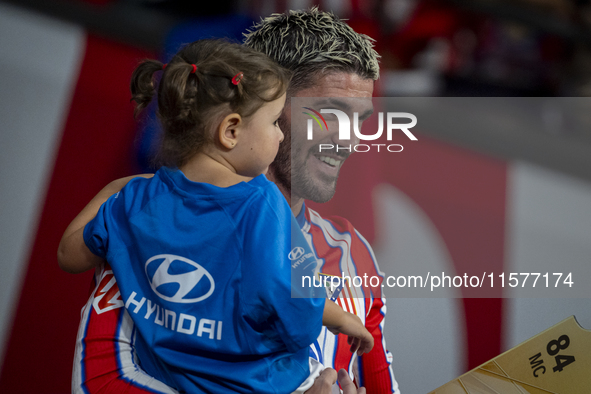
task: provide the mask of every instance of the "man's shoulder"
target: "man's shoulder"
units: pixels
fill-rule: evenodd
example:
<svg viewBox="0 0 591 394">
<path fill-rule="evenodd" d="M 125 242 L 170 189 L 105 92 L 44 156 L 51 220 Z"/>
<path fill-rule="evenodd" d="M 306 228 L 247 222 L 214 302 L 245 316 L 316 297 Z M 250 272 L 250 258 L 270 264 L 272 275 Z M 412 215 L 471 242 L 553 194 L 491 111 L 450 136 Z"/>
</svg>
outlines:
<svg viewBox="0 0 591 394">
<path fill-rule="evenodd" d="M 352 223 L 348 220 L 342 217 L 334 215 L 324 217 L 317 212 L 307 206 L 306 207 L 306 218 L 308 223 L 312 226 L 316 226 L 324 230 L 328 230 L 330 229 L 338 231 L 340 233 L 350 233 L 351 236 L 363 238 L 355 228 Z"/>
<path fill-rule="evenodd" d="M 350 221 L 342 217 L 334 215 L 324 217 L 317 212 L 306 206 L 306 220 L 307 224 L 302 229 L 309 233 L 319 232 L 326 238 L 330 238 L 334 240 L 341 240 L 348 243 L 353 251 L 363 251 L 363 253 L 368 253 L 372 260 L 376 260 L 373 254 L 373 250 L 370 244 L 358 230 L 354 226 Z"/>
<path fill-rule="evenodd" d="M 309 235 L 309 241 L 313 246 L 317 257 L 322 260 L 321 273 L 329 275 L 335 275 L 339 276 L 343 273 L 353 273 L 352 275 L 362 276 L 366 275 L 384 278 L 379 267 L 373 250 L 369 242 L 355 228 L 349 220 L 339 216 L 332 216 L 324 217 L 312 209 L 306 207 L 306 224 L 303 229 Z M 372 289 L 368 287 L 362 289 L 367 297 Z M 381 289 L 377 288 L 374 297 L 381 293 Z M 353 297 L 364 297 L 359 294 Z"/>
</svg>

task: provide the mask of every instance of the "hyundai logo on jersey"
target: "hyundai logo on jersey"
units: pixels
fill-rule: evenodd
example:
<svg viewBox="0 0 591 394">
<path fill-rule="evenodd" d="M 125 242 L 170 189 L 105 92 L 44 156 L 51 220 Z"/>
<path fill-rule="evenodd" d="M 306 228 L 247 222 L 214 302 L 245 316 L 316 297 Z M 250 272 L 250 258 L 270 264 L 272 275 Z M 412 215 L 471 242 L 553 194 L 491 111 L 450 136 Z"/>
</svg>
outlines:
<svg viewBox="0 0 591 394">
<path fill-rule="evenodd" d="M 304 253 L 305 252 L 303 248 L 301 247 L 296 247 L 289 253 L 288 258 L 291 260 L 295 260 L 301 257 Z"/>
<path fill-rule="evenodd" d="M 215 286 L 213 278 L 207 270 L 192 260 L 180 256 L 165 254 L 161 254 L 152 257 L 146 262 L 145 269 L 147 277 L 154 292 L 163 299 L 171 302 L 180 303 L 194 303 L 202 301 L 208 298 L 213 293 Z"/>
</svg>

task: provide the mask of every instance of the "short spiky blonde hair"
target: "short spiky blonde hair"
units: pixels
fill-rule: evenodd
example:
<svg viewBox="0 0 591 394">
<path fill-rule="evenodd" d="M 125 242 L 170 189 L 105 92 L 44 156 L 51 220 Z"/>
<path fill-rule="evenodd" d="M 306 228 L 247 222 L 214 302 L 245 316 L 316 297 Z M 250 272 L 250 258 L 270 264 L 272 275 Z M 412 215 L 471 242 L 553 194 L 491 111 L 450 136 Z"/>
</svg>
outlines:
<svg viewBox="0 0 591 394">
<path fill-rule="evenodd" d="M 266 54 L 282 66 L 294 72 L 289 91 L 296 91 L 311 86 L 316 80 L 318 73 L 334 71 L 342 71 L 354 73 L 364 78 L 377 80 L 379 76 L 378 54 L 373 48 L 375 40 L 365 35 L 358 33 L 332 13 L 320 11 L 315 7 L 308 10 L 290 11 L 283 14 L 274 14 L 262 20 L 244 34 L 244 44 Z"/>
</svg>

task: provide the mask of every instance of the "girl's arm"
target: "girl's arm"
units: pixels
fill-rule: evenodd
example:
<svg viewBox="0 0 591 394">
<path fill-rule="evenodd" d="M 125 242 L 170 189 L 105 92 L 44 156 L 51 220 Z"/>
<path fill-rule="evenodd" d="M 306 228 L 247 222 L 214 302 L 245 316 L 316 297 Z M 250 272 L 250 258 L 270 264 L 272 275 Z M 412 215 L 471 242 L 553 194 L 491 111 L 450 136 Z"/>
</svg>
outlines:
<svg viewBox="0 0 591 394">
<path fill-rule="evenodd" d="M 84 227 L 95 217 L 101 205 L 111 196 L 119 191 L 132 179 L 139 176 L 146 178 L 151 178 L 154 174 L 140 174 L 142 175 L 131 176 L 119 179 L 110 183 L 98 193 L 78 215 L 74 219 L 65 230 L 60 242 L 57 255 L 60 268 L 65 271 L 71 273 L 80 273 L 93 268 L 103 262 L 102 258 L 94 254 L 89 250 L 84 241 L 83 236 Z"/>
<path fill-rule="evenodd" d="M 369 332 L 363 325 L 361 321 L 356 315 L 346 312 L 331 300 L 326 300 L 323 316 L 323 325 L 327 327 L 329 331 L 335 334 L 341 333 L 347 335 L 351 352 L 357 351 L 358 355 L 369 352 L 373 348 L 374 342 L 373 336 Z"/>
</svg>

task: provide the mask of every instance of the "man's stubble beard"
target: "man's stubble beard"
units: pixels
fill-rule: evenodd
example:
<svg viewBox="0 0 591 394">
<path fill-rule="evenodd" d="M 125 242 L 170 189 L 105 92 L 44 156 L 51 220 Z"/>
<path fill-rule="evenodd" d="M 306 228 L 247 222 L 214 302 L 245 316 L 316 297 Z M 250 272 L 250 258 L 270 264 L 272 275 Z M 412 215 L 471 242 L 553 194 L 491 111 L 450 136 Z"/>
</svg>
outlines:
<svg viewBox="0 0 591 394">
<path fill-rule="evenodd" d="M 334 195 L 338 176 L 328 179 L 313 179 L 306 169 L 305 165 L 308 159 L 313 160 L 318 160 L 312 156 L 312 151 L 302 152 L 302 148 L 296 143 L 292 144 L 291 129 L 291 123 L 287 121 L 285 116 L 281 116 L 278 123 L 284 134 L 284 140 L 280 145 L 275 159 L 269 167 L 269 171 L 274 178 L 274 181 L 290 195 L 292 202 L 300 198 L 320 203 L 328 202 Z"/>
</svg>

